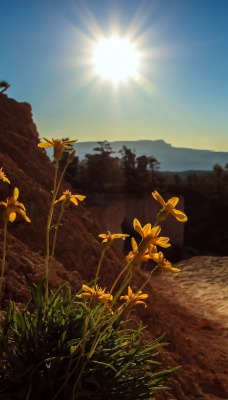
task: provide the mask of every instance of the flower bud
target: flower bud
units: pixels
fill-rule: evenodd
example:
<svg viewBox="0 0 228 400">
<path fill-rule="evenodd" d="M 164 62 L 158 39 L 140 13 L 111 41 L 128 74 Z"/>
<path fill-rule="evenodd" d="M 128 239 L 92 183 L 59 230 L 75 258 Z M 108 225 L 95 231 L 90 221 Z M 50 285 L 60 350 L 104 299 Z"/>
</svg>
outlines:
<svg viewBox="0 0 228 400">
<path fill-rule="evenodd" d="M 74 159 L 76 151 L 77 150 L 72 150 L 67 159 L 67 163 L 68 165 L 72 163 Z"/>
<path fill-rule="evenodd" d="M 163 209 L 158 213 L 157 217 L 157 221 L 158 225 L 159 223 L 164 221 L 167 217 L 167 213 L 168 214 L 166 210 L 164 209 Z"/>
</svg>

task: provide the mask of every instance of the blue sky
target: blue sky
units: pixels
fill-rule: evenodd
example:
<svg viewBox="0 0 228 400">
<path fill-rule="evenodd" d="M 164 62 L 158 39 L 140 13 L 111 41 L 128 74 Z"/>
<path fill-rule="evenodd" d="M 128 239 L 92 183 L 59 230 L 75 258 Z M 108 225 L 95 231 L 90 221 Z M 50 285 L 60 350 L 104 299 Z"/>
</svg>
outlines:
<svg viewBox="0 0 228 400">
<path fill-rule="evenodd" d="M 34 119 L 41 137 L 65 137 L 76 138 L 80 141 L 162 139 L 176 147 L 186 147 L 224 151 L 228 150 L 228 0 L 91 0 L 83 1 L 71 0 L 8 0 L 1 2 L 1 34 L 0 79 L 6 79 L 11 85 L 7 95 L 21 101 L 26 101 L 32 104 Z M 129 79 L 117 86 L 95 75 L 91 62 L 93 46 L 103 37 L 110 37 L 112 34 L 127 38 L 134 43 L 140 55 L 140 80 Z"/>
</svg>

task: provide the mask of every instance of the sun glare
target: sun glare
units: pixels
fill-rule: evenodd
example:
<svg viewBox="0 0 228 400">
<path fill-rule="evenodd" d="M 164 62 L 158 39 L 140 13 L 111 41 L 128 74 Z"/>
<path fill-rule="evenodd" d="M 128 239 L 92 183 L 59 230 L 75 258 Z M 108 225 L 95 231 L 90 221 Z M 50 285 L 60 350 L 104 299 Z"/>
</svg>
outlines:
<svg viewBox="0 0 228 400">
<path fill-rule="evenodd" d="M 126 39 L 114 36 L 109 38 L 104 38 L 97 42 L 94 49 L 92 60 L 95 70 L 96 74 L 102 77 L 103 79 L 108 80 L 115 84 L 128 80 L 129 78 L 136 79 L 138 74 L 139 60 L 139 55 L 135 48 L 134 44 L 130 42 Z"/>
</svg>

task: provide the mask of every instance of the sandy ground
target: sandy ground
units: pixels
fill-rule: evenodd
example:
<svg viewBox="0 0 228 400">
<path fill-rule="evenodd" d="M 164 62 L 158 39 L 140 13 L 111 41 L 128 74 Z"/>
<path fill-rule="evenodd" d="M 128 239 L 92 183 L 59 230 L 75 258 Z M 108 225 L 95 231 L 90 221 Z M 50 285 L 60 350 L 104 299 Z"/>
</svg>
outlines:
<svg viewBox="0 0 228 400">
<path fill-rule="evenodd" d="M 167 292 L 181 304 L 185 306 L 190 311 L 194 313 L 198 318 L 212 320 L 228 328 L 228 257 L 202 257 L 201 255 L 199 263 L 199 257 L 194 257 L 186 261 L 186 260 L 175 265 L 183 271 L 177 274 L 162 274 L 159 278 L 162 284 L 159 290 Z"/>
<path fill-rule="evenodd" d="M 169 343 L 160 354 L 160 358 L 163 364 L 170 366 L 181 365 L 181 368 L 176 375 L 169 378 L 168 383 L 170 391 L 160 393 L 156 398 L 160 400 L 211 400 L 228 399 L 228 257 L 195 257 L 185 260 L 175 265 L 183 270 L 178 274 L 164 273 L 151 281 L 147 288 L 150 298 L 148 308 L 142 312 L 142 318 L 148 329 L 149 339 L 165 333 L 165 339 Z"/>
</svg>

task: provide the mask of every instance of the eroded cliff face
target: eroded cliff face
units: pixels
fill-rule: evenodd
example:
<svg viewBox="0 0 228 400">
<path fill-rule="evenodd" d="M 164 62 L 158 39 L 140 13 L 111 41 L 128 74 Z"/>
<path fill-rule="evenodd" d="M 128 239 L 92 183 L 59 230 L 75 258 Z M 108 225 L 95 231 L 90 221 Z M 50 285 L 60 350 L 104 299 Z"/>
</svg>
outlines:
<svg viewBox="0 0 228 400">
<path fill-rule="evenodd" d="M 11 98 L 11 99 L 5 94 L 0 93 L 0 112 L 1 130 L 6 134 L 13 135 L 18 134 L 22 137 L 31 139 L 31 136 L 38 138 L 39 136 L 37 129 L 32 117 L 32 109 L 30 104 L 25 102 L 18 102 Z"/>
<path fill-rule="evenodd" d="M 8 224 L 8 248 L 10 255 L 7 256 L 7 268 L 4 283 L 5 293 L 8 298 L 12 295 L 13 300 L 19 295 L 18 301 L 22 301 L 23 297 L 18 291 L 26 292 L 29 286 L 44 274 L 45 234 L 45 230 L 53 183 L 54 169 L 44 150 L 37 147 L 39 136 L 35 123 L 33 122 L 31 106 L 26 103 L 21 103 L 9 98 L 4 94 L 0 94 L 0 164 L 12 185 L 0 183 L 0 201 L 4 201 L 8 197 L 12 196 L 13 188 L 18 186 L 19 192 L 19 201 L 24 204 L 31 223 L 25 222 L 19 215 L 15 222 Z M 74 285 L 72 278 L 72 272 L 76 271 L 85 280 L 93 279 L 102 248 L 98 235 L 102 230 L 89 215 L 89 210 L 85 202 L 77 207 L 70 206 L 65 213 L 57 242 L 55 257 L 58 265 L 58 270 L 62 280 L 69 282 L 74 289 L 78 288 L 77 278 Z M 115 254 L 111 249 L 110 259 L 105 257 L 103 279 L 107 285 L 107 278 L 114 277 L 119 267 L 113 268 L 114 264 L 120 265 Z M 0 253 L 2 246 L 2 225 L 0 225 Z M 68 188 L 70 189 L 69 185 L 63 182 L 60 192 Z M 53 286 L 58 286 L 59 282 L 52 280 Z M 57 208 L 53 218 L 55 222 L 58 212 Z M 26 265 L 24 257 L 31 261 Z M 34 264 L 35 254 L 37 254 L 37 263 Z M 12 243 L 17 243 L 14 251 Z M 14 278 L 14 284 L 10 284 L 12 277 Z M 27 274 L 23 269 L 28 269 Z M 26 294 L 24 300 L 28 299 Z M 25 274 L 25 279 L 21 277 Z"/>
</svg>

